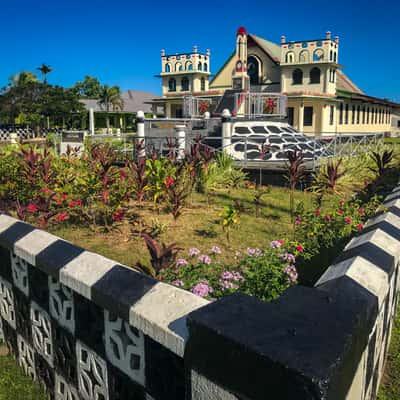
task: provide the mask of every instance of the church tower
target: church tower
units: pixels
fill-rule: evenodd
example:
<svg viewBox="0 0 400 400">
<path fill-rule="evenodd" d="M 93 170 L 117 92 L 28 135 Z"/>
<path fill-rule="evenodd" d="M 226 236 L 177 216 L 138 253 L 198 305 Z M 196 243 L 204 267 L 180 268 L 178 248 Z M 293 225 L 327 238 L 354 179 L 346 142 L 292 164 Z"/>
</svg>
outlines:
<svg viewBox="0 0 400 400">
<path fill-rule="evenodd" d="M 281 36 L 281 89 L 283 93 L 291 94 L 296 93 L 331 96 L 335 96 L 336 92 L 336 71 L 341 67 L 338 63 L 339 39 L 337 35 L 333 40 L 329 31 L 328 31 L 323 39 L 293 42 L 287 41 L 285 36 Z"/>
<path fill-rule="evenodd" d="M 239 89 L 246 90 L 250 88 L 250 84 L 249 77 L 247 73 L 247 32 L 244 27 L 240 27 L 237 32 L 236 45 L 236 62 L 232 78 L 232 85 L 233 89 Z"/>
</svg>

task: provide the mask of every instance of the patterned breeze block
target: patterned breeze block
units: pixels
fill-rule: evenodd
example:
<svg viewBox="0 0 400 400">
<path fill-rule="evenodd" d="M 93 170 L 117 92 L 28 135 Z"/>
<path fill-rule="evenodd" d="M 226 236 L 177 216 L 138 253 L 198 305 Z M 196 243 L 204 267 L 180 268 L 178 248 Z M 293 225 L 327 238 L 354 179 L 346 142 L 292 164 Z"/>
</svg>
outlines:
<svg viewBox="0 0 400 400">
<path fill-rule="evenodd" d="M 186 314 L 208 303 L 204 300 L 180 289 L 158 282 L 134 270 L 73 245 L 45 232 L 4 215 L 0 215 L 0 335 L 14 354 L 19 364 L 26 374 L 44 384 L 55 400 L 146 400 L 185 399 L 185 392 L 183 354 L 187 337 Z"/>
</svg>

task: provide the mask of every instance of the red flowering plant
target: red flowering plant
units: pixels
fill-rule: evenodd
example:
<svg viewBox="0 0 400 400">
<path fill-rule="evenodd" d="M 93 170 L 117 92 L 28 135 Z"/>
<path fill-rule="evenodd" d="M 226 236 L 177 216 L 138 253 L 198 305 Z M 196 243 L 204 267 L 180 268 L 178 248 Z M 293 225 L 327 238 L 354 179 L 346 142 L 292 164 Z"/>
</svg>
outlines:
<svg viewBox="0 0 400 400">
<path fill-rule="evenodd" d="M 327 250 L 335 247 L 340 244 L 344 244 L 353 236 L 363 229 L 364 222 L 375 213 L 379 205 L 378 198 L 372 198 L 369 202 L 363 204 L 357 200 L 352 200 L 348 201 L 341 199 L 336 203 L 327 208 L 320 208 L 310 211 L 305 211 L 301 203 L 296 210 L 297 214 L 295 228 L 295 239 L 304 246 L 301 252 L 301 260 L 308 260 Z"/>
<path fill-rule="evenodd" d="M 118 154 L 109 144 L 97 144 L 88 148 L 84 157 L 84 168 L 80 169 L 79 179 L 82 189 L 85 194 L 84 202 L 80 203 L 77 198 L 69 202 L 68 206 L 73 209 L 81 208 L 82 214 L 89 223 L 94 226 L 101 226 L 108 231 L 116 222 L 121 222 L 125 214 L 124 210 L 128 202 L 129 197 L 130 177 L 130 172 L 129 168 L 122 169 L 116 165 Z"/>
</svg>

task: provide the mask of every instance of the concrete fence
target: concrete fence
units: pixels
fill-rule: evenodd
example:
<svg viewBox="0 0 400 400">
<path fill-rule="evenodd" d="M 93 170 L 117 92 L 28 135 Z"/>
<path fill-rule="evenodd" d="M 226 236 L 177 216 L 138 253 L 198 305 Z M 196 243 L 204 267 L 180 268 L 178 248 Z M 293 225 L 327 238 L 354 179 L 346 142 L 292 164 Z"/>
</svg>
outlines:
<svg viewBox="0 0 400 400">
<path fill-rule="evenodd" d="M 361 234 L 354 238 L 313 288 L 297 286 L 289 289 L 276 302 L 266 303 L 240 293 L 211 303 L 182 290 L 157 281 L 131 269 L 5 215 L 0 215 L 0 334 L 25 372 L 45 385 L 56 400 L 184 400 L 264 400 L 268 399 L 291 400 L 366 400 L 375 399 L 383 369 L 398 297 L 400 244 L 400 186 L 386 200 L 387 211 L 370 220 Z"/>
</svg>

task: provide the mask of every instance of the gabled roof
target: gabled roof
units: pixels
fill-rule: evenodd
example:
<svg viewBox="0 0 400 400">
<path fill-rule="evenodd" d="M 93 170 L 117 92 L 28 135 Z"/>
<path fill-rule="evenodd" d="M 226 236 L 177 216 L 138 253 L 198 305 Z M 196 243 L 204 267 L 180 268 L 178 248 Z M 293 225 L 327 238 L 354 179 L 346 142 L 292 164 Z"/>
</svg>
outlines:
<svg viewBox="0 0 400 400">
<path fill-rule="evenodd" d="M 248 34 L 248 38 L 249 36 L 255 43 L 259 45 L 259 46 L 274 62 L 279 63 L 280 63 L 281 55 L 281 46 L 275 43 L 259 37 L 253 34 Z"/>
<path fill-rule="evenodd" d="M 336 84 L 337 88 L 337 90 L 341 90 L 347 92 L 355 93 L 359 94 L 363 94 L 362 90 L 357 87 L 342 71 L 338 70 L 337 71 L 336 76 L 337 80 Z"/>
<path fill-rule="evenodd" d="M 128 90 L 121 93 L 124 105 L 122 112 L 130 112 L 135 113 L 140 110 L 146 113 L 151 112 L 151 105 L 146 104 L 157 96 L 153 93 L 141 91 Z M 104 107 L 100 106 L 97 99 L 81 99 L 80 102 L 84 104 L 86 109 L 88 110 L 91 108 L 93 108 L 95 112 L 105 112 Z"/>
</svg>

